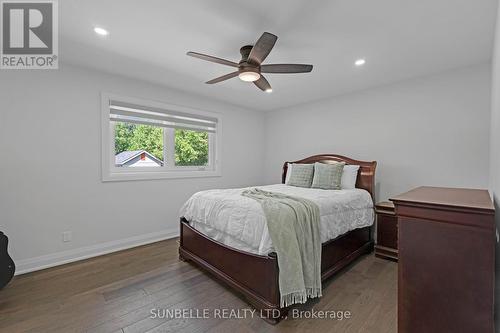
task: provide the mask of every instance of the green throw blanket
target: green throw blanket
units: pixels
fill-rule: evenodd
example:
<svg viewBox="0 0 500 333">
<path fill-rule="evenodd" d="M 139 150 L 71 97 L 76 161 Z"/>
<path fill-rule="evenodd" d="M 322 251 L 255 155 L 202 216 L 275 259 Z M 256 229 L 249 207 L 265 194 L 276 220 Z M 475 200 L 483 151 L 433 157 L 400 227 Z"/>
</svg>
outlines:
<svg viewBox="0 0 500 333">
<path fill-rule="evenodd" d="M 281 298 L 281 308 L 297 303 L 305 303 L 309 297 L 322 297 L 321 280 L 321 244 L 319 228 L 320 222 L 319 208 L 316 204 L 306 199 L 262 190 L 254 188 L 243 191 L 242 195 L 254 199 L 260 203 L 266 216 L 269 233 L 277 255 L 279 270 L 279 286 Z"/>
</svg>

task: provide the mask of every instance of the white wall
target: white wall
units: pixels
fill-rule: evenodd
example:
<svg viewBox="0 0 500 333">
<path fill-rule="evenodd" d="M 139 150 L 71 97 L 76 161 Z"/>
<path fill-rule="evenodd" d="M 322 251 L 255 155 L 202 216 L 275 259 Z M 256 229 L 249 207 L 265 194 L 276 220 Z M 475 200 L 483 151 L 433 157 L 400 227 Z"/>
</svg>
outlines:
<svg viewBox="0 0 500 333">
<path fill-rule="evenodd" d="M 491 118 L 490 145 L 490 192 L 494 199 L 496 210 L 496 218 L 497 230 L 500 230 L 500 7 L 499 5 L 496 32 L 496 37 L 493 57 L 492 93 Z M 497 240 L 496 253 L 496 292 L 495 296 L 496 304 L 496 331 L 500 333 L 500 246 Z"/>
<path fill-rule="evenodd" d="M 178 211 L 183 202 L 193 193 L 202 189 L 241 186 L 262 183 L 263 168 L 261 163 L 253 163 L 263 159 L 264 118 L 262 114 L 203 98 L 199 98 L 163 87 L 121 77 L 101 73 L 62 64 L 60 70 L 20 71 L 3 71 L 0 75 L 0 150 L 2 158 L 0 165 L 0 227 L 10 238 L 10 252 L 21 271 L 131 245 L 178 234 Z M 223 114 L 222 177 L 101 183 L 100 162 L 100 91 L 154 100 L 217 112 Z M 73 240 L 69 243 L 62 243 L 62 231 L 73 231 Z"/>
<path fill-rule="evenodd" d="M 287 160 L 295 160 L 318 153 L 335 153 L 362 160 L 374 160 L 378 162 L 376 177 L 376 199 L 383 200 L 419 185 L 424 185 L 487 188 L 489 163 L 490 79 L 490 65 L 480 65 L 468 68 L 452 71 L 429 77 L 419 78 L 390 85 L 269 113 L 266 119 L 266 178 L 268 182 L 279 182 L 282 163 Z"/>
</svg>

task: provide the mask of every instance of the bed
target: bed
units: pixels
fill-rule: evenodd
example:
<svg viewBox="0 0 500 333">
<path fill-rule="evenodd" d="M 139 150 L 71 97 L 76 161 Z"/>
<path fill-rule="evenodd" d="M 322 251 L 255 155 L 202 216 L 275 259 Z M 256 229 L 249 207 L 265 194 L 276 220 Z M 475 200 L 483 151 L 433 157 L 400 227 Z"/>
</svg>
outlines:
<svg viewBox="0 0 500 333">
<path fill-rule="evenodd" d="M 199 192 L 188 201 L 181 211 L 184 215 L 180 219 L 180 239 L 179 256 L 181 260 L 190 261 L 206 270 L 244 296 L 247 301 L 260 311 L 260 315 L 269 322 L 276 323 L 287 315 L 288 308 L 280 308 L 277 258 L 266 230 L 265 218 L 257 213 L 259 209 L 249 209 L 259 204 L 239 195 L 243 189 L 221 190 Z M 334 194 L 330 191 L 295 188 L 285 185 L 262 186 L 261 189 L 305 197 L 315 201 L 320 206 L 321 216 L 321 238 L 322 242 L 321 279 L 325 280 L 362 255 L 371 252 L 373 248 L 372 228 L 373 214 L 374 179 L 376 162 L 360 161 L 338 155 L 325 154 L 313 156 L 297 161 L 283 163 L 282 181 L 284 185 L 289 163 L 324 163 L 343 162 L 360 166 L 356 183 L 356 189 L 336 191 Z M 342 214 L 329 210 L 331 197 L 343 204 L 334 206 L 342 210 Z M 215 219 L 210 212 L 223 210 L 225 207 L 227 212 L 218 213 Z M 341 222 L 332 227 L 332 216 Z M 353 208 L 346 211 L 346 207 Z"/>
</svg>

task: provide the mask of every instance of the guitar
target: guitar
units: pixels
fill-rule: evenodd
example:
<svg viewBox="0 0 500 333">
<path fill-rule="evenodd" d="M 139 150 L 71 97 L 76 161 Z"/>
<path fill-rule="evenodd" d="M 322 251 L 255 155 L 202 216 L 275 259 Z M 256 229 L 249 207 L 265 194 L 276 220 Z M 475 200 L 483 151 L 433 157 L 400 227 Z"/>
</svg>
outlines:
<svg viewBox="0 0 500 333">
<path fill-rule="evenodd" d="M 7 251 L 8 247 L 8 237 L 2 232 L 0 232 L 0 289 L 6 286 L 10 281 L 14 275 L 15 271 L 15 263 L 9 255 Z"/>
</svg>

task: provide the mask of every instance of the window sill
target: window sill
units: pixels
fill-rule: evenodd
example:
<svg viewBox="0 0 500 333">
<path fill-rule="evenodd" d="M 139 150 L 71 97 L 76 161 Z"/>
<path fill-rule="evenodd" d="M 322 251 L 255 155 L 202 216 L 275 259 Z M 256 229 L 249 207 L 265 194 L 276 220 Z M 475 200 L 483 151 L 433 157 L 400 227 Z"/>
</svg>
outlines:
<svg viewBox="0 0 500 333">
<path fill-rule="evenodd" d="M 186 178 L 195 178 L 216 177 L 220 177 L 222 172 L 218 171 L 209 170 L 203 171 L 180 170 L 178 171 L 150 172 L 113 172 L 106 174 L 102 174 L 102 182 L 124 181 L 145 180 L 173 179 Z"/>
</svg>

